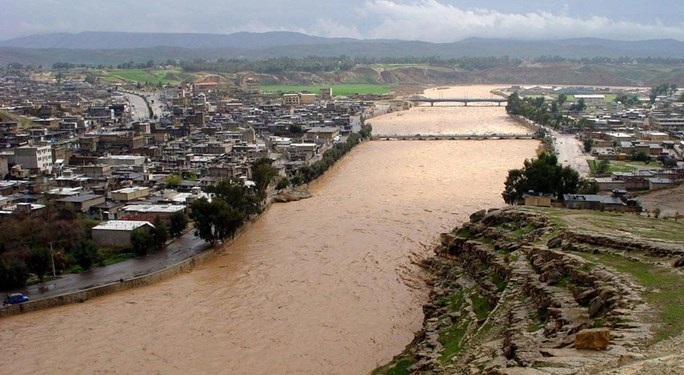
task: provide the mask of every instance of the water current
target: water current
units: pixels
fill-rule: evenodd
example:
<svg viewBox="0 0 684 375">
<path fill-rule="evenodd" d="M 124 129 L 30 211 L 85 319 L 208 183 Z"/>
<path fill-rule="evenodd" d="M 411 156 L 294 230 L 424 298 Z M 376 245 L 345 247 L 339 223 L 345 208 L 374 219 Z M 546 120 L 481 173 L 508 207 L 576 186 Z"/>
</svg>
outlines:
<svg viewBox="0 0 684 375">
<path fill-rule="evenodd" d="M 250 229 L 212 261 L 164 282 L 72 305 L 21 315 L 0 320 L 0 356 L 3 360 L 1 373 L 24 374 L 48 373 L 183 374 L 365 374 L 400 352 L 420 327 L 427 290 L 415 261 L 428 256 L 440 233 L 448 230 L 465 220 L 475 210 L 503 205 L 500 194 L 507 171 L 519 167 L 524 159 L 533 156 L 538 143 L 530 140 L 444 141 L 372 141 L 359 146 L 310 187 L 314 197 L 303 201 L 273 205 Z M 454 129 L 471 129 L 475 132 L 527 132 L 505 116 L 503 107 L 438 106 L 417 108 L 370 119 L 376 131 L 404 127 L 409 134 L 435 132 L 450 133 Z M 489 95 L 490 86 L 470 86 L 427 92 L 431 95 Z"/>
</svg>

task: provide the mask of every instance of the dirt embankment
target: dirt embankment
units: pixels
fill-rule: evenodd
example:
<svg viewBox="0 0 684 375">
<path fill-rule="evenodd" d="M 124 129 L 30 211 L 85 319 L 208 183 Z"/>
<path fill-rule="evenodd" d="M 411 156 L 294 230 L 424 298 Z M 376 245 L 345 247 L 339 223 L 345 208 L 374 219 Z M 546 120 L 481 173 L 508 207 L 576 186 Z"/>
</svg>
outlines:
<svg viewBox="0 0 684 375">
<path fill-rule="evenodd" d="M 679 219 L 681 215 L 684 215 L 684 184 L 673 188 L 654 191 L 639 196 L 639 200 L 643 208 L 648 212 L 652 214 L 659 211 L 659 216 L 664 217 L 670 217 L 674 218 L 676 215 Z"/>
</svg>

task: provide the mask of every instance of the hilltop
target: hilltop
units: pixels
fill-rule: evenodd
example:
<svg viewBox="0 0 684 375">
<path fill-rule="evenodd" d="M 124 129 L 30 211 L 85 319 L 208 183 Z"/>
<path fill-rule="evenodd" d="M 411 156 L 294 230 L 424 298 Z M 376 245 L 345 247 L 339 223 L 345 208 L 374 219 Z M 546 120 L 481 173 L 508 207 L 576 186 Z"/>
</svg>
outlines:
<svg viewBox="0 0 684 375">
<path fill-rule="evenodd" d="M 438 374 L 570 374 L 625 373 L 627 366 L 635 374 L 658 374 L 683 363 L 684 298 L 682 277 L 684 226 L 681 222 L 629 214 L 522 207 L 510 207 L 477 212 L 465 224 L 441 236 L 441 245 L 435 249 L 436 256 L 425 261 L 424 266 L 432 275 L 430 301 L 423 306 L 425 318 L 422 330 L 405 352 L 388 365 L 377 370 L 377 374 L 425 373 Z"/>
<path fill-rule="evenodd" d="M 171 60 L 216 59 L 260 59 L 284 57 L 300 58 L 310 56 L 336 57 L 340 56 L 371 58 L 432 57 L 444 59 L 470 57 L 506 56 L 525 59 L 546 56 L 575 59 L 600 57 L 615 58 L 681 58 L 684 54 L 684 42 L 670 39 L 634 41 L 622 41 L 594 38 L 583 38 L 552 40 L 527 40 L 471 38 L 449 43 L 436 43 L 417 41 L 380 39 L 325 38 L 293 32 L 240 33 L 226 34 L 96 32 L 82 32 L 77 34 L 59 33 L 35 35 L 0 41 L 0 62 L 19 62 L 25 64 L 52 64 L 56 62 L 95 64 L 118 64 L 132 59 L 137 62 L 153 59 L 157 61 Z"/>
</svg>

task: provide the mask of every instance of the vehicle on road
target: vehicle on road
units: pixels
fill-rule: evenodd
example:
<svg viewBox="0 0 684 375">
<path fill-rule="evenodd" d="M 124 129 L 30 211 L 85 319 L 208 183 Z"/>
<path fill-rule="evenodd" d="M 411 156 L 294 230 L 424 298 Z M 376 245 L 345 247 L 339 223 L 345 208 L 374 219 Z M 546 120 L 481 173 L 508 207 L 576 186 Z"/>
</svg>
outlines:
<svg viewBox="0 0 684 375">
<path fill-rule="evenodd" d="M 8 294 L 3 301 L 3 305 L 17 304 L 29 301 L 29 297 L 23 294 L 19 293 L 11 293 L 13 294 Z"/>
</svg>

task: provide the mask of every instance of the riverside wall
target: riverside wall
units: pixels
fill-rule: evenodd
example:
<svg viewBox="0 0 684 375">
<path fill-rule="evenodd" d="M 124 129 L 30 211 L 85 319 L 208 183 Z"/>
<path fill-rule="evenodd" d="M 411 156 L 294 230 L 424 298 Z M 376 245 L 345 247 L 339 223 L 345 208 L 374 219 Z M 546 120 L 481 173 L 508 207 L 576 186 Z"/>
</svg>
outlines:
<svg viewBox="0 0 684 375">
<path fill-rule="evenodd" d="M 103 285 L 55 296 L 42 298 L 19 304 L 0 307 L 0 318 L 65 305 L 84 302 L 89 299 L 134 288 L 150 285 L 170 278 L 211 260 L 232 243 L 269 209 L 274 200 L 268 199 L 264 211 L 241 227 L 233 238 L 192 257 L 152 273 Z"/>
<path fill-rule="evenodd" d="M 90 299 L 134 288 L 142 287 L 166 280 L 181 273 L 186 272 L 197 266 L 205 263 L 211 260 L 231 244 L 267 211 L 270 206 L 270 200 L 263 213 L 249 221 L 239 229 L 234 237 L 199 254 L 157 271 L 136 277 L 63 294 L 56 296 L 42 298 L 19 304 L 11 305 L 0 308 L 0 318 L 40 310 L 71 304 L 84 302 Z"/>
</svg>

